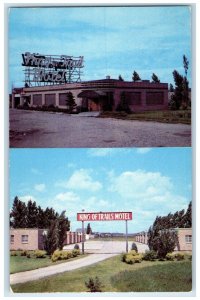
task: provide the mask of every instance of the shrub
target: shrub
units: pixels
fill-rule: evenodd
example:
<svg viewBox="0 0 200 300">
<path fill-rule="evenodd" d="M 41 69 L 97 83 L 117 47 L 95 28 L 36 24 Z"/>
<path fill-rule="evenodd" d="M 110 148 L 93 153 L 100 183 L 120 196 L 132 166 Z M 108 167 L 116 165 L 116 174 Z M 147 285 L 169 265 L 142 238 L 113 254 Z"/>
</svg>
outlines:
<svg viewBox="0 0 200 300">
<path fill-rule="evenodd" d="M 129 264 L 134 264 L 135 262 L 134 256 L 130 254 L 127 254 L 125 260 L 126 263 Z"/>
<path fill-rule="evenodd" d="M 103 286 L 98 277 L 96 275 L 95 279 L 91 278 L 90 277 L 88 282 L 85 282 L 86 287 L 91 291 L 89 292 L 102 292 L 101 288 L 103 287 Z"/>
<path fill-rule="evenodd" d="M 34 254 L 36 257 L 37 258 L 45 258 L 46 256 L 46 251 L 42 250 L 35 250 Z"/>
<path fill-rule="evenodd" d="M 126 256 L 127 254 L 126 253 L 122 253 L 121 256 L 121 261 L 124 262 L 125 262 Z"/>
<path fill-rule="evenodd" d="M 138 254 L 138 251 L 136 243 L 133 242 L 131 248 L 131 250 L 135 250 Z"/>
<path fill-rule="evenodd" d="M 157 253 L 153 250 L 146 250 L 143 256 L 143 260 L 150 261 L 154 261 L 157 257 Z"/>
<path fill-rule="evenodd" d="M 175 257 L 178 261 L 183 260 L 184 260 L 185 256 L 184 253 L 181 253 L 179 252 L 175 254 Z"/>
<path fill-rule="evenodd" d="M 27 253 L 26 257 L 28 258 L 32 258 L 31 257 L 30 253 Z"/>
<path fill-rule="evenodd" d="M 26 256 L 27 254 L 27 250 L 22 250 L 20 254 L 22 256 Z"/>
<path fill-rule="evenodd" d="M 80 255 L 80 250 L 78 249 L 73 249 L 72 252 L 73 257 L 78 257 L 76 256 Z"/>
<path fill-rule="evenodd" d="M 142 261 L 143 257 L 143 255 L 142 254 L 138 254 L 135 250 L 133 250 L 129 251 L 126 255 L 125 253 L 123 254 L 122 255 L 121 259 L 122 261 L 127 263 L 129 264 L 140 263 Z"/>
<path fill-rule="evenodd" d="M 171 253 L 167 253 L 166 258 L 167 260 L 174 261 L 175 259 L 175 254 Z"/>
<path fill-rule="evenodd" d="M 80 249 L 78 244 L 75 244 L 74 249 L 78 249 L 76 250 Z"/>
<path fill-rule="evenodd" d="M 62 251 L 56 250 L 55 250 L 52 255 L 51 258 L 52 262 L 56 262 L 56 261 L 61 259 L 61 253 L 60 252 Z"/>
<path fill-rule="evenodd" d="M 13 256 L 17 256 L 17 252 L 15 251 L 10 251 L 10 255 Z"/>
<path fill-rule="evenodd" d="M 69 259 L 73 257 L 72 252 L 73 251 L 63 251 L 65 250 L 61 251 L 60 252 L 61 259 L 65 259 L 63 260 Z"/>
</svg>

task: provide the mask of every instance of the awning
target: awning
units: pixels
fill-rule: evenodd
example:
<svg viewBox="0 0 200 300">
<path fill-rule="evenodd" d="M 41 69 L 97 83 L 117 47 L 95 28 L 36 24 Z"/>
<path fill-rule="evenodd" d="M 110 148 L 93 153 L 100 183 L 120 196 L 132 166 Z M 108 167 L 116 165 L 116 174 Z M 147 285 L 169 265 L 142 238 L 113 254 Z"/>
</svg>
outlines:
<svg viewBox="0 0 200 300">
<path fill-rule="evenodd" d="M 82 98 L 98 99 L 99 97 L 106 96 L 106 93 L 102 91 L 86 90 L 84 91 L 83 91 L 76 96 Z"/>
</svg>

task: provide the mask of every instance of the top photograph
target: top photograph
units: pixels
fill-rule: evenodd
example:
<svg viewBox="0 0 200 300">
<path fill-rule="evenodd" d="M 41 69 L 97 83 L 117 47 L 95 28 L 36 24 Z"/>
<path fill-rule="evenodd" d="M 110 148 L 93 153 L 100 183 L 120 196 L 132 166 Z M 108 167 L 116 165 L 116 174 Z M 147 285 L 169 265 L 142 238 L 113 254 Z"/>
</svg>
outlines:
<svg viewBox="0 0 200 300">
<path fill-rule="evenodd" d="M 192 23 L 193 7 L 189 5 L 178 5 L 164 6 L 62 6 L 8 7 L 7 14 L 8 73 L 9 113 L 9 148 L 101 148 L 124 147 L 191 147 L 191 126 L 192 104 L 195 100 L 192 91 Z"/>
</svg>

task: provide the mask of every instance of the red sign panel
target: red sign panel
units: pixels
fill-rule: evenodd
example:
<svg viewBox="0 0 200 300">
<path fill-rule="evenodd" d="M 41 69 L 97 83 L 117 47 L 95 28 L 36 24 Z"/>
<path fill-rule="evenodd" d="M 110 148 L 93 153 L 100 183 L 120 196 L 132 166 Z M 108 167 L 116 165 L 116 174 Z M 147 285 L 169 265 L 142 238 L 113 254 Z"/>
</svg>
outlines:
<svg viewBox="0 0 200 300">
<path fill-rule="evenodd" d="M 132 220 L 132 212 L 101 212 L 99 213 L 77 213 L 77 221 L 117 221 L 128 220 Z"/>
</svg>

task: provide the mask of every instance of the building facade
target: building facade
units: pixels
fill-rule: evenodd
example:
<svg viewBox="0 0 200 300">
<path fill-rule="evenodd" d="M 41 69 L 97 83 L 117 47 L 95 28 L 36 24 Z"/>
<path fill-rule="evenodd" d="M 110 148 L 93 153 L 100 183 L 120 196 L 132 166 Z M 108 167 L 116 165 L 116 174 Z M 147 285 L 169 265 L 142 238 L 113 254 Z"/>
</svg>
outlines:
<svg viewBox="0 0 200 300">
<path fill-rule="evenodd" d="M 44 248 L 45 235 L 47 234 L 47 230 L 45 229 L 33 229 L 27 228 L 21 229 L 11 229 L 10 232 L 10 250 L 35 250 L 40 249 L 38 250 L 43 250 Z M 78 243 L 82 241 L 82 235 L 81 233 L 71 232 L 67 232 L 66 234 L 66 238 L 64 242 L 64 245 L 66 245 Z"/>
<path fill-rule="evenodd" d="M 175 249 L 175 251 L 192 251 L 192 228 L 178 228 L 174 229 L 176 230 L 178 236 L 178 240 L 179 244 L 178 245 Z M 146 231 L 142 231 L 144 232 L 137 233 L 135 237 L 135 241 L 141 243 L 148 244 L 148 236 Z"/>
<path fill-rule="evenodd" d="M 13 89 L 11 103 L 11 107 L 15 108 L 19 105 L 23 106 L 24 103 L 28 103 L 31 107 L 44 106 L 55 106 L 61 108 L 66 108 L 66 101 L 67 93 L 71 92 L 80 111 L 97 111 L 108 110 L 115 111 L 119 104 L 123 96 L 128 104 L 131 111 L 136 112 L 152 110 L 159 110 L 168 109 L 168 83 L 156 83 L 146 80 L 134 82 L 121 81 L 116 79 L 111 79 L 108 75 L 106 79 L 83 82 L 70 83 L 44 86 L 25 87 L 21 89 Z"/>
</svg>

